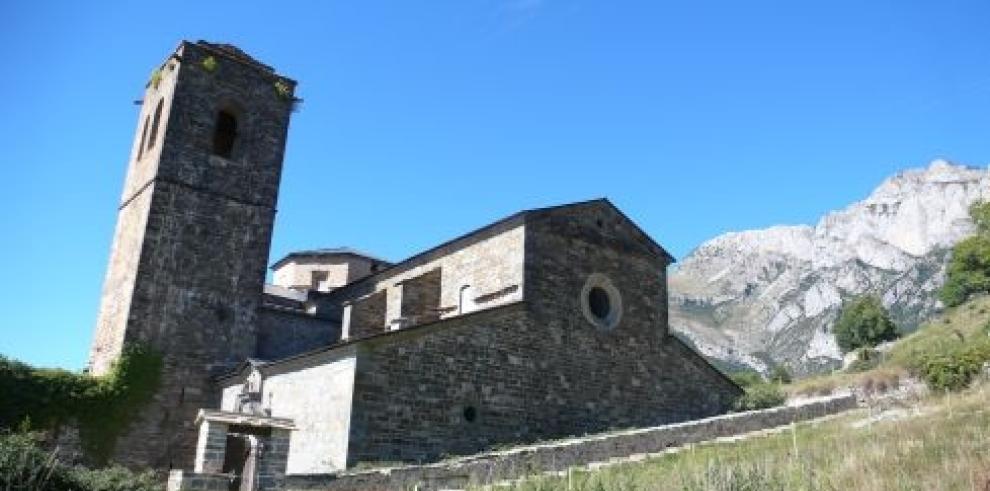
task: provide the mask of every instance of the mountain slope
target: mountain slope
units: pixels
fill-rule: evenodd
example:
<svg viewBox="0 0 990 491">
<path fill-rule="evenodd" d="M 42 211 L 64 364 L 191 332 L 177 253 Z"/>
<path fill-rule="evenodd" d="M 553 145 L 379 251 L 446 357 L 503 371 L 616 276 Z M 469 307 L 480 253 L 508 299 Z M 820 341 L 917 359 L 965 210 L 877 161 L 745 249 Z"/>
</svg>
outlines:
<svg viewBox="0 0 990 491">
<path fill-rule="evenodd" d="M 765 371 L 772 364 L 783 363 L 799 373 L 814 372 L 840 364 L 840 354 L 831 330 L 843 300 L 866 292 L 880 296 L 901 329 L 911 330 L 940 307 L 936 299 L 951 246 L 973 231 L 967 208 L 976 200 L 990 198 L 990 172 L 937 160 L 924 169 L 907 170 L 887 179 L 865 199 L 821 218 L 816 226 L 777 226 L 765 229 L 723 234 L 705 243 L 688 255 L 670 277 L 671 326 L 708 357 Z"/>
</svg>

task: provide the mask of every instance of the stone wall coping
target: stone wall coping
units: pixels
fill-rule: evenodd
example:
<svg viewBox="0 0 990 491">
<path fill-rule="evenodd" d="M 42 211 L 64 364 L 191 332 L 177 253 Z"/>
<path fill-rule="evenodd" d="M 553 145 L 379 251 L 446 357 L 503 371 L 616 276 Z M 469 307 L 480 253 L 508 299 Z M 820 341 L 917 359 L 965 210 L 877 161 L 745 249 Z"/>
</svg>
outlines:
<svg viewBox="0 0 990 491">
<path fill-rule="evenodd" d="M 315 314 L 311 314 L 303 310 L 267 303 L 261 303 L 258 308 L 270 311 L 287 314 L 314 320 L 326 322 L 332 324 L 339 324 L 342 319 L 326 317 Z"/>
<path fill-rule="evenodd" d="M 378 474 L 388 475 L 398 471 L 410 469 L 447 469 L 500 457 L 531 453 L 550 449 L 563 448 L 595 442 L 605 441 L 661 431 L 696 427 L 719 422 L 731 423 L 735 420 L 746 420 L 758 415 L 769 416 L 817 406 L 825 407 L 836 403 L 841 407 L 856 407 L 856 396 L 850 393 L 836 395 L 802 401 L 798 404 L 778 406 L 766 409 L 724 414 L 712 417 L 657 426 L 619 430 L 591 435 L 579 436 L 527 445 L 522 445 L 508 449 L 491 451 L 467 456 L 451 458 L 440 462 L 425 464 L 412 464 L 346 471 L 336 474 L 337 478 L 353 477 Z"/>
<path fill-rule="evenodd" d="M 198 414 L 196 420 L 197 425 L 204 421 L 224 423 L 230 425 L 238 425 L 293 430 L 297 429 L 292 419 L 261 416 L 217 410 L 201 409 Z"/>
<path fill-rule="evenodd" d="M 301 302 L 305 302 L 308 298 L 307 292 L 303 292 L 286 287 L 269 283 L 266 282 L 263 286 L 263 293 L 267 295 L 272 295 Z"/>
</svg>

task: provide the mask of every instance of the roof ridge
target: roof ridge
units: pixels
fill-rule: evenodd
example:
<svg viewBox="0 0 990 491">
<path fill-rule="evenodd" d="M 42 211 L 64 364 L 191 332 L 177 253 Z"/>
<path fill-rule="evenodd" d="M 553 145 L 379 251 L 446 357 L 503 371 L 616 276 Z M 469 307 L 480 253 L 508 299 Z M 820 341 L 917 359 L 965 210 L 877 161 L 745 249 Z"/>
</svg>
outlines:
<svg viewBox="0 0 990 491">
<path fill-rule="evenodd" d="M 274 67 L 261 62 L 233 44 L 227 43 L 216 43 L 203 40 L 198 40 L 196 44 L 202 47 L 242 62 L 246 63 L 273 73 L 275 72 Z"/>
</svg>

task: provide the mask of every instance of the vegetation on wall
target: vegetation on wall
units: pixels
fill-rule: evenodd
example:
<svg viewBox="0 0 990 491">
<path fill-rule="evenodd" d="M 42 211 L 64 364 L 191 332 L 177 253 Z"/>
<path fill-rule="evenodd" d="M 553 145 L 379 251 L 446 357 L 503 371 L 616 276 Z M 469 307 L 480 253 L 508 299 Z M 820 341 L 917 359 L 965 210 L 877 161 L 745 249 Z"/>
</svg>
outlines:
<svg viewBox="0 0 990 491">
<path fill-rule="evenodd" d="M 897 337 L 897 330 L 888 313 L 882 304 L 879 298 L 867 295 L 856 298 L 844 304 L 834 330 L 837 343 L 843 352 L 848 352 L 856 349 L 875 346 L 882 342 L 892 340 Z"/>
<path fill-rule="evenodd" d="M 215 57 L 211 55 L 203 59 L 200 64 L 201 64 L 202 68 L 208 72 L 213 72 L 217 69 L 218 63 Z"/>
<path fill-rule="evenodd" d="M 4 394 L 4 400 L 0 407 L 0 428 L 13 429 L 26 424 L 28 429 L 58 432 L 64 425 L 73 425 L 78 429 L 83 451 L 88 459 L 98 464 L 105 463 L 113 451 L 117 438 L 122 431 L 140 411 L 140 407 L 152 397 L 159 385 L 163 359 L 158 353 L 144 346 L 128 346 L 106 375 L 97 377 L 56 369 L 37 368 L 0 356 L 0 393 Z"/>
<path fill-rule="evenodd" d="M 292 100 L 293 98 L 291 87 L 285 82 L 281 80 L 276 80 L 274 83 L 274 88 L 277 96 L 284 100 Z"/>
<path fill-rule="evenodd" d="M 162 79 L 162 73 L 160 68 L 157 68 L 152 71 L 150 78 L 149 83 L 154 89 L 158 89 L 160 83 Z"/>
</svg>

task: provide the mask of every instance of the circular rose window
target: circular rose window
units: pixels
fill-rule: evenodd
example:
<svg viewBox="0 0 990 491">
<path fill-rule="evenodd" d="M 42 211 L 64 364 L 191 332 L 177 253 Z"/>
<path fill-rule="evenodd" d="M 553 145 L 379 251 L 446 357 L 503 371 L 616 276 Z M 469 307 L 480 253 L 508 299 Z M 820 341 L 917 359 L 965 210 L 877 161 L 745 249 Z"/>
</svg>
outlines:
<svg viewBox="0 0 990 491">
<path fill-rule="evenodd" d="M 621 297 L 618 290 L 607 276 L 599 273 L 594 273 L 588 277 L 581 292 L 581 303 L 583 312 L 587 320 L 599 328 L 609 330 L 614 328 L 621 321 L 622 307 Z"/>
</svg>

